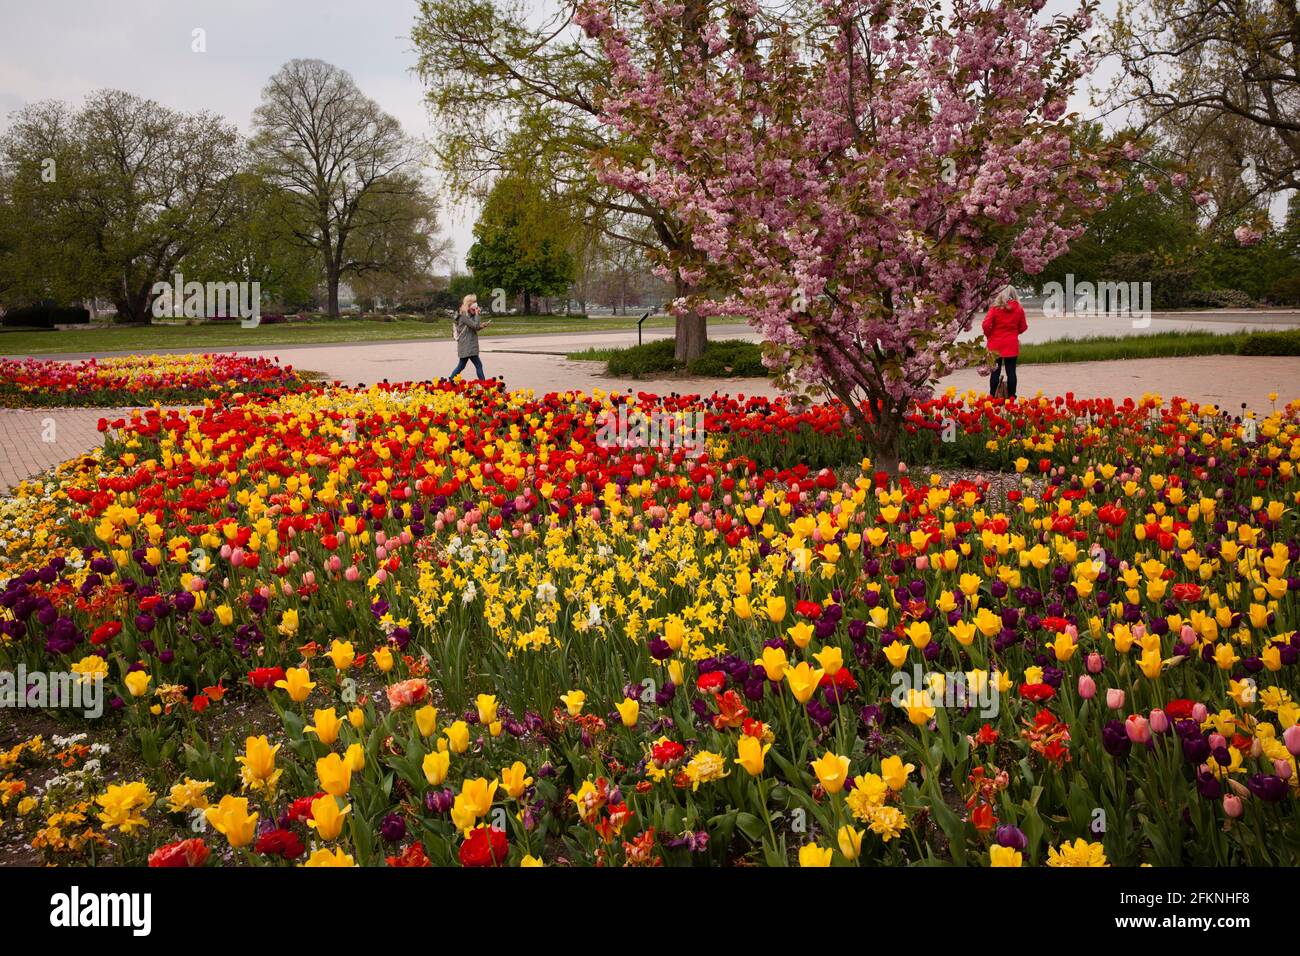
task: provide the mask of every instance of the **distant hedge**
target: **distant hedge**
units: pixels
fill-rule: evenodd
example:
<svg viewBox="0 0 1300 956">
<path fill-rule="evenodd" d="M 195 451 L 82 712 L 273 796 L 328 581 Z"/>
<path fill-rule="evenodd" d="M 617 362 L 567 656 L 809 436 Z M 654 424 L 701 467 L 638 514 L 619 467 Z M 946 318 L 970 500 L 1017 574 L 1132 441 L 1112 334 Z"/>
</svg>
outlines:
<svg viewBox="0 0 1300 956">
<path fill-rule="evenodd" d="M 9 309 L 0 320 L 0 324 L 6 327 L 39 328 L 53 329 L 57 325 L 90 324 L 90 311 L 83 307 L 57 306 L 46 303 Z"/>
<path fill-rule="evenodd" d="M 607 370 L 610 375 L 639 378 L 658 373 L 666 373 L 684 370 L 692 375 L 714 377 L 767 377 L 770 373 L 762 363 L 760 346 L 756 343 L 740 340 L 707 341 L 704 354 L 687 364 L 675 360 L 675 339 L 666 338 L 642 345 L 619 350 L 609 356 Z"/>
<path fill-rule="evenodd" d="M 1238 349 L 1239 354 L 1258 356 L 1300 356 L 1300 329 L 1275 332 L 1261 332 L 1253 333 L 1245 337 Z"/>
</svg>

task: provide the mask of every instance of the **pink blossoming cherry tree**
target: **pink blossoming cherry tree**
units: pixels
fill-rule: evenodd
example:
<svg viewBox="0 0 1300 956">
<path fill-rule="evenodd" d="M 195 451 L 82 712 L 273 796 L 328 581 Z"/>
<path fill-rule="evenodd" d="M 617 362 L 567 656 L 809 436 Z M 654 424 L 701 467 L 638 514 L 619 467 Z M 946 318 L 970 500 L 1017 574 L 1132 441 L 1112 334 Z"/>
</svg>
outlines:
<svg viewBox="0 0 1300 956">
<path fill-rule="evenodd" d="M 1037 272 L 1061 252 L 1121 184 L 1120 149 L 1085 147 L 1066 103 L 1089 65 L 1090 4 L 1069 16 L 1047 17 L 1041 0 L 824 0 L 798 20 L 770 15 L 753 0 L 645 2 L 637 12 L 602 0 L 582 0 L 575 17 L 608 63 L 609 79 L 600 103 L 603 120 L 618 130 L 629 148 L 596 157 L 606 183 L 652 200 L 674 215 L 698 255 L 659 267 L 702 293 L 673 305 L 712 316 L 741 315 L 764 336 L 766 361 L 785 387 L 841 400 L 885 471 L 897 469 L 900 433 L 910 401 L 930 395 L 936 378 L 973 360 L 974 346 L 955 342 L 1012 274 Z"/>
</svg>

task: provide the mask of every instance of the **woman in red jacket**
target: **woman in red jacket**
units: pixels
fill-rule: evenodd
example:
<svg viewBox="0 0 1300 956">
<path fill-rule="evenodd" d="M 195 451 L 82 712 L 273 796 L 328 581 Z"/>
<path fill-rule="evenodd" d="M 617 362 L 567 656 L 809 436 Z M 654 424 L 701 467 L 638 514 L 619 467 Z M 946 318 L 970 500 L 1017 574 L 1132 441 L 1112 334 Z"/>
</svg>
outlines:
<svg viewBox="0 0 1300 956">
<path fill-rule="evenodd" d="M 1006 374 L 1007 398 L 1016 399 L 1017 389 L 1016 365 L 1019 352 L 1019 335 L 1028 329 L 1024 310 L 1014 296 L 1015 291 L 1009 284 L 999 292 L 982 323 L 982 327 L 988 347 L 999 356 L 991 375 L 991 394 L 996 395 L 1004 367 Z"/>
</svg>

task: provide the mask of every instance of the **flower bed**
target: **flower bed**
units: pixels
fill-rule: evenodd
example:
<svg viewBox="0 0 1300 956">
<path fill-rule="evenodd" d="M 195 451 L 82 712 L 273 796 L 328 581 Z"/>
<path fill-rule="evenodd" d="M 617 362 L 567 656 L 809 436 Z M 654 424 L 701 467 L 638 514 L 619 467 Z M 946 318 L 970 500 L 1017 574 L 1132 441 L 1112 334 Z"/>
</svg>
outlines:
<svg viewBox="0 0 1300 956">
<path fill-rule="evenodd" d="M 608 395 L 533 395 L 473 384 L 302 390 L 102 421 L 107 448 L 20 489 L 3 514 L 11 577 L 0 595 L 4 667 L 103 676 L 106 715 L 81 727 L 133 752 L 129 774 L 85 773 L 42 792 L 31 774 L 55 744 L 26 742 L 0 761 L 0 813 L 48 862 L 425 865 L 967 864 L 978 865 L 1294 864 L 1300 843 L 1297 600 L 1300 402 L 1246 424 L 1185 402 L 996 401 L 948 395 L 914 409 L 904 453 L 913 470 L 894 481 L 873 470 L 837 409 L 755 399 L 633 396 L 647 412 L 705 411 L 708 455 L 608 446 L 599 438 Z M 1022 484 L 995 503 L 980 480 L 931 478 L 925 461 L 1022 471 Z"/>
<path fill-rule="evenodd" d="M 69 362 L 30 359 L 18 360 L 0 358 L 0 407 L 92 406 L 101 407 L 193 402 L 237 392 L 260 393 L 299 386 L 300 379 L 293 369 L 266 358 L 219 353 L 205 354 L 127 356 Z"/>
</svg>

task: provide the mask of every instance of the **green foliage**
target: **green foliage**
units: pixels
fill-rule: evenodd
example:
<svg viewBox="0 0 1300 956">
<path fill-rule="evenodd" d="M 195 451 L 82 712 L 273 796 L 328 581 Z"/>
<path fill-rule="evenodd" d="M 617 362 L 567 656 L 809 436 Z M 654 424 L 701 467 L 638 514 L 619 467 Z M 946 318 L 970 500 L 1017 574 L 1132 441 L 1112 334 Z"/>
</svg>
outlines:
<svg viewBox="0 0 1300 956">
<path fill-rule="evenodd" d="M 1083 235 L 1070 243 L 1069 251 L 1052 262 L 1033 281 L 1041 284 L 1054 281 L 1064 284 L 1066 275 L 1073 274 L 1077 282 L 1106 280 L 1127 281 L 1126 272 L 1142 271 L 1137 281 L 1157 281 L 1152 273 L 1175 268 L 1182 260 L 1180 254 L 1194 244 L 1198 235 L 1196 207 L 1185 194 L 1172 188 L 1165 178 L 1157 191 L 1149 192 L 1137 176 L 1126 181 L 1124 189 L 1090 220 Z M 1077 134 L 1083 142 L 1091 144 L 1103 138 L 1098 124 L 1084 124 Z M 1153 296 L 1164 290 L 1153 288 Z"/>
<path fill-rule="evenodd" d="M 702 355 L 688 363 L 678 362 L 675 357 L 675 342 L 671 339 L 662 339 L 646 344 L 622 349 L 592 350 L 586 353 L 574 353 L 569 357 L 608 360 L 608 374 L 636 378 L 659 374 L 682 372 L 701 377 L 767 377 L 770 373 L 762 363 L 762 352 L 759 344 L 742 340 L 725 340 L 708 342 Z"/>
<path fill-rule="evenodd" d="M 1246 337 L 1239 347 L 1239 354 L 1261 356 L 1300 356 L 1300 330 L 1290 330 L 1286 331 L 1254 333 Z"/>
<path fill-rule="evenodd" d="M 10 302 L 71 301 L 98 295 L 112 300 L 127 321 L 147 322 L 154 283 L 168 280 L 178 265 L 228 227 L 235 209 L 233 179 L 240 160 L 236 128 L 208 113 L 184 114 L 123 91 L 105 90 L 93 94 L 77 112 L 57 100 L 34 103 L 15 114 L 0 146 L 6 208 L 1 268 L 8 276 Z"/>
<path fill-rule="evenodd" d="M 532 296 L 558 295 L 567 289 L 575 274 L 575 261 L 565 245 L 570 223 L 562 203 L 548 192 L 548 188 L 532 171 L 510 172 L 498 178 L 489 194 L 474 230 L 475 242 L 468 252 L 466 261 L 480 290 L 501 288 L 509 295 L 521 294 L 524 298 L 524 312 L 530 311 Z M 489 304 L 479 292 L 481 304 Z"/>
</svg>

